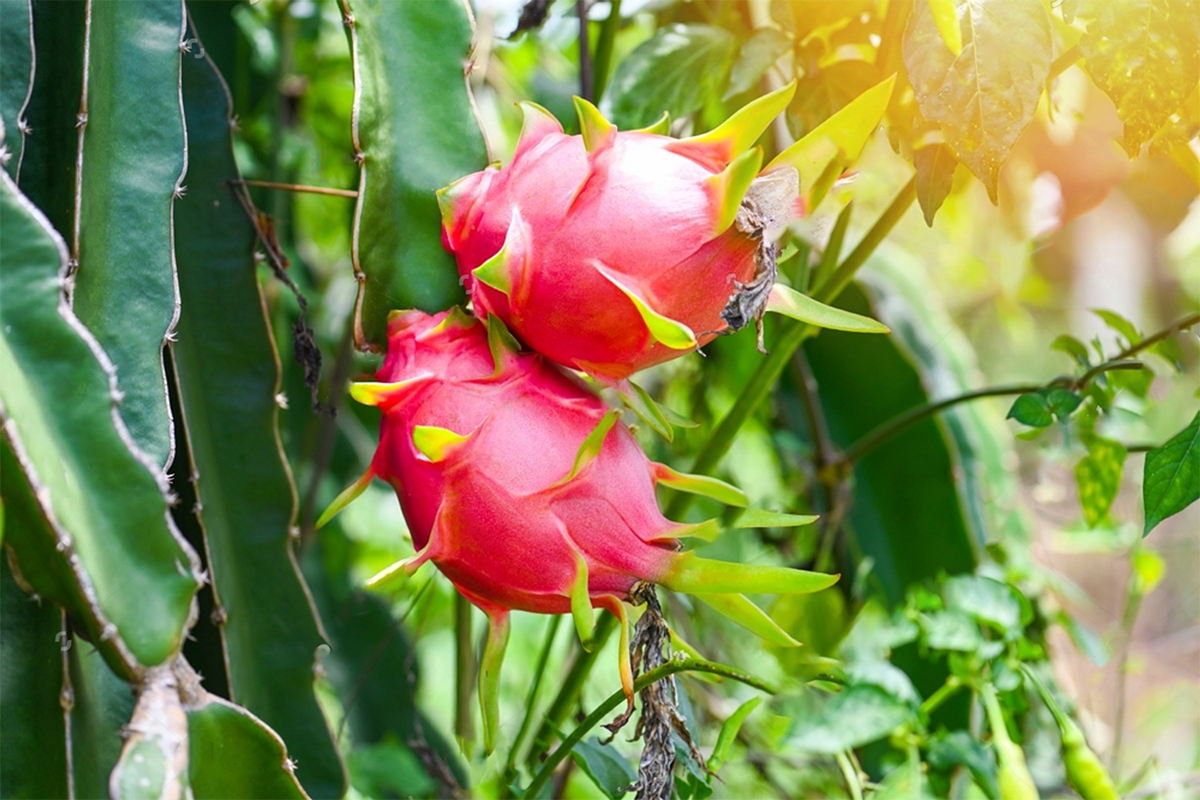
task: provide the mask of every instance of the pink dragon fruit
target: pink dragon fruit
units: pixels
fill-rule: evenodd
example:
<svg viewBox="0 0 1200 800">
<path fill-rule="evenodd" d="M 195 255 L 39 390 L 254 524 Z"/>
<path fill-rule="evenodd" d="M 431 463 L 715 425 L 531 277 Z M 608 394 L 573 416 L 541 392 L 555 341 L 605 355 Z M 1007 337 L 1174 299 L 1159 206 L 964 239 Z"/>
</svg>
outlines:
<svg viewBox="0 0 1200 800">
<path fill-rule="evenodd" d="M 794 94 L 795 83 L 750 103 L 710 133 L 681 140 L 665 135 L 667 120 L 644 130 L 619 132 L 589 102 L 575 98 L 582 135 L 569 137 L 552 115 L 533 103 L 521 103 L 525 121 L 512 161 L 465 177 L 438 192 L 443 219 L 443 243 L 455 256 L 478 314 L 495 314 L 531 348 L 557 362 L 603 379 L 620 380 L 640 369 L 683 355 L 726 332 L 760 320 L 775 282 L 774 246 L 763 232 L 779 227 L 799 204 L 797 169 L 785 164 L 759 176 L 763 152 L 751 146 Z"/>
<path fill-rule="evenodd" d="M 383 411 L 380 443 L 368 472 L 330 505 L 319 525 L 358 495 L 375 476 L 394 486 L 418 553 L 376 577 L 411 571 L 431 560 L 461 593 L 488 615 L 491 626 L 479 678 L 486 743 L 490 751 L 496 735 L 498 670 L 508 633 L 510 610 L 573 615 L 582 641 L 590 642 L 595 607 L 626 619 L 624 604 L 635 584 L 644 581 L 693 594 L 757 633 L 782 645 L 796 643 L 740 592 L 814 592 L 832 585 L 837 577 L 772 566 L 751 566 L 703 559 L 680 549 L 679 538 L 714 531 L 714 524 L 684 525 L 664 519 L 655 502 L 655 484 L 662 483 L 745 506 L 740 490 L 714 479 L 684 475 L 648 460 L 629 431 L 596 395 L 538 354 L 521 353 L 494 317 L 488 328 L 456 309 L 430 317 L 420 311 L 392 312 L 386 360 L 372 382 L 354 384 L 351 393 L 358 401 L 378 406 Z M 627 643 L 627 625 L 622 624 L 622 684 L 631 704 L 633 690 Z"/>
</svg>

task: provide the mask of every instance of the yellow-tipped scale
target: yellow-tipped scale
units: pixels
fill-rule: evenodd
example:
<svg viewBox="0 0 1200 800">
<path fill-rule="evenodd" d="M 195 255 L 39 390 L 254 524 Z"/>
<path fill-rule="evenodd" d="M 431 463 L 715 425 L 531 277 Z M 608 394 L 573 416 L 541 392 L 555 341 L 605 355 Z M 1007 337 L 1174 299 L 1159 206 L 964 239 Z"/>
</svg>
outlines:
<svg viewBox="0 0 1200 800">
<path fill-rule="evenodd" d="M 593 153 L 612 145 L 615 140 L 617 128 L 603 116 L 597 107 L 585 99 L 577 96 L 573 98 L 585 148 L 589 153 Z"/>
<path fill-rule="evenodd" d="M 622 292 L 635 306 L 653 339 L 671 349 L 684 350 L 697 346 L 695 335 L 688 326 L 655 311 L 637 291 L 627 285 L 615 271 L 598 261 L 592 262 L 599 273 Z"/>
<path fill-rule="evenodd" d="M 759 171 L 762 160 L 762 152 L 760 148 L 755 148 L 738 156 L 721 172 L 706 180 L 708 191 L 717 207 L 717 212 L 713 235 L 719 235 L 729 228 L 733 223 L 742 201 Z"/>
<path fill-rule="evenodd" d="M 797 84 L 794 80 L 785 86 L 749 103 L 711 131 L 667 144 L 665 148 L 681 155 L 702 160 L 716 160 L 727 162 L 748 150 L 758 139 L 777 115 L 785 109 L 795 93 Z"/>
<path fill-rule="evenodd" d="M 415 447 L 423 456 L 431 462 L 436 463 L 443 461 L 455 447 L 459 446 L 469 439 L 470 435 L 461 435 L 443 427 L 415 425 L 413 429 L 412 440 Z"/>
</svg>

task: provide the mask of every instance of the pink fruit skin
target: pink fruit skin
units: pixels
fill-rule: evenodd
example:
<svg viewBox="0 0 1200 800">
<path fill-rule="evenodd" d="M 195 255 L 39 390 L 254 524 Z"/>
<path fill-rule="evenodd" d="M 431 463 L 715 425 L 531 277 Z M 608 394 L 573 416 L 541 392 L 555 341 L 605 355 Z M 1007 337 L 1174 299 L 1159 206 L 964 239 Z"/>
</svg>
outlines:
<svg viewBox="0 0 1200 800">
<path fill-rule="evenodd" d="M 754 276 L 756 242 L 733 227 L 715 234 L 722 200 L 706 182 L 727 165 L 716 159 L 681 155 L 666 148 L 679 140 L 651 133 L 615 132 L 610 141 L 588 153 L 582 136 L 567 136 L 551 117 L 528 121 L 511 163 L 468 176 L 450 188 L 442 241 L 456 258 L 478 314 L 494 313 L 532 348 L 559 363 L 606 379 L 621 379 L 640 369 L 690 353 L 656 342 L 632 301 L 596 268 L 597 261 L 642 297 L 653 310 L 689 327 L 701 346 L 726 327 L 719 314 L 736 289 L 734 281 L 748 282 Z M 513 290 L 508 296 L 470 274 L 504 247 L 509 237 Z M 514 243 L 508 234 L 516 213 L 527 233 Z"/>
<path fill-rule="evenodd" d="M 566 482 L 580 445 L 609 410 L 597 396 L 540 356 L 504 351 L 497 371 L 483 325 L 455 311 L 428 316 L 414 310 L 392 316 L 387 357 L 375 380 L 384 383 L 412 381 L 382 402 L 381 440 L 370 471 L 395 487 L 421 561 L 432 560 L 466 597 L 491 615 L 513 609 L 544 613 L 568 613 L 580 555 L 587 563 L 588 591 L 594 605 L 615 611 L 637 580 L 659 581 L 679 557 L 672 536 L 682 527 L 662 517 L 655 500 L 653 467 L 626 427 L 618 422 L 606 435 L 598 455 Z M 448 447 L 444 458 L 432 463 L 413 443 L 414 426 L 436 426 L 469 438 Z"/>
</svg>

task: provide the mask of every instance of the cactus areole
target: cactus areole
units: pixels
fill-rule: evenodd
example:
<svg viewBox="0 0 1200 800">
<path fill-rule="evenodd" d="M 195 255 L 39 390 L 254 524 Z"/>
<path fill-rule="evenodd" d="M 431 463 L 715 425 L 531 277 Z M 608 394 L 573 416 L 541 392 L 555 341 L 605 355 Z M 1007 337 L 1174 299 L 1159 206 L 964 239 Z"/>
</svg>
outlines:
<svg viewBox="0 0 1200 800">
<path fill-rule="evenodd" d="M 507 634 L 509 610 L 572 614 L 582 641 L 590 642 L 595 607 L 626 618 L 623 604 L 635 584 L 645 581 L 696 594 L 739 623 L 781 644 L 795 643 L 741 592 L 809 592 L 830 586 L 837 577 L 778 567 L 752 566 L 703 559 L 680 549 L 679 537 L 702 534 L 711 524 L 685 525 L 666 520 L 656 506 L 655 483 L 730 497 L 745 500 L 733 486 L 681 474 L 648 460 L 631 433 L 597 395 L 540 355 L 518 352 L 500 323 L 493 318 L 490 328 L 456 309 L 432 317 L 418 311 L 392 312 L 387 354 L 374 382 L 354 384 L 352 397 L 382 410 L 380 443 L 367 474 L 334 502 L 319 524 L 359 494 L 374 476 L 387 481 L 397 493 L 417 554 L 384 572 L 412 572 L 428 560 L 490 618 L 492 629 L 480 673 L 487 743 L 495 741 L 495 678 Z M 633 697 L 627 647 L 623 647 L 622 684 Z"/>
<path fill-rule="evenodd" d="M 764 245 L 764 231 L 781 224 L 799 200 L 796 170 L 785 166 L 761 177 L 762 150 L 750 147 L 795 93 L 792 84 L 751 103 L 715 130 L 686 140 L 666 136 L 666 121 L 645 130 L 619 132 L 591 104 L 576 98 L 582 135 L 567 136 L 556 119 L 536 104 L 522 103 L 524 125 L 512 161 L 465 177 L 438 192 L 443 220 L 443 244 L 454 254 L 478 314 L 496 314 L 530 347 L 557 362 L 601 378 L 621 379 L 640 369 L 683 355 L 722 333 L 760 319 L 775 278 L 773 244 Z"/>
</svg>

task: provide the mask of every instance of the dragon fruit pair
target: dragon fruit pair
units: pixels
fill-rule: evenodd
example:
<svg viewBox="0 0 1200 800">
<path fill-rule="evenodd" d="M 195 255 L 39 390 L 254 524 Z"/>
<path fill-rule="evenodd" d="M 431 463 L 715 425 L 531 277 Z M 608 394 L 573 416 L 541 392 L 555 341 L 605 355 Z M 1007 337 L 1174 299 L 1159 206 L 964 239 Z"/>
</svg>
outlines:
<svg viewBox="0 0 1200 800">
<path fill-rule="evenodd" d="M 375 476 L 387 481 L 397 492 L 417 553 L 379 576 L 412 571 L 431 560 L 462 594 L 487 614 L 491 624 L 479 675 L 486 747 L 490 750 L 496 738 L 498 669 L 507 639 L 510 610 L 572 615 L 582 642 L 590 642 L 595 608 L 607 610 L 622 620 L 621 680 L 630 704 L 633 696 L 625 606 L 635 583 L 646 581 L 691 594 L 763 637 L 785 646 L 796 642 L 741 593 L 801 593 L 828 588 L 837 577 L 781 567 L 739 564 L 704 559 L 680 549 L 680 538 L 715 533 L 715 524 L 684 525 L 664 519 L 656 504 L 655 484 L 701 493 L 744 507 L 745 498 L 737 488 L 711 478 L 685 475 L 648 460 L 629 430 L 593 391 L 537 353 L 520 352 L 494 317 L 489 327 L 455 308 L 431 317 L 419 311 L 394 312 L 390 318 L 387 357 L 374 382 L 354 384 L 352 397 L 382 410 L 380 445 L 366 474 L 335 501 L 318 525 L 358 495 Z"/>
<path fill-rule="evenodd" d="M 787 164 L 760 174 L 762 153 L 751 146 L 794 94 L 794 83 L 749 104 L 712 132 L 680 141 L 665 135 L 665 126 L 620 133 L 584 100 L 576 100 L 583 135 L 569 137 L 545 110 L 527 102 L 523 127 L 512 163 L 465 177 L 439 192 L 445 246 L 454 254 L 481 322 L 456 309 L 431 317 L 417 311 L 392 312 L 386 360 L 372 382 L 355 384 L 351 396 L 382 410 L 381 443 L 366 474 L 335 501 L 322 521 L 358 495 L 375 476 L 395 487 L 418 553 L 377 578 L 432 561 L 492 623 L 479 676 L 486 746 L 490 751 L 496 736 L 498 668 L 508 634 L 508 612 L 571 613 L 584 644 L 590 640 L 594 608 L 607 610 L 626 622 L 625 605 L 636 583 L 647 582 L 690 593 L 771 642 L 796 643 L 742 593 L 808 593 L 832 586 L 837 576 L 706 560 L 681 549 L 680 538 L 717 533 L 715 522 L 688 526 L 665 519 L 656 505 L 655 486 L 663 484 L 744 507 L 742 492 L 713 478 L 684 475 L 648 460 L 616 413 L 560 364 L 613 384 L 642 368 L 688 353 L 720 333 L 757 322 L 768 308 L 804 318 L 815 302 L 776 284 L 774 231 L 799 203 L 796 170 Z M 873 322 L 823 307 L 825 325 L 867 329 Z M 632 707 L 627 625 L 623 624 L 621 682 Z M 801 524 L 805 518 L 767 515 L 757 511 L 762 524 Z M 535 352 L 521 352 L 509 329 Z"/>
</svg>

